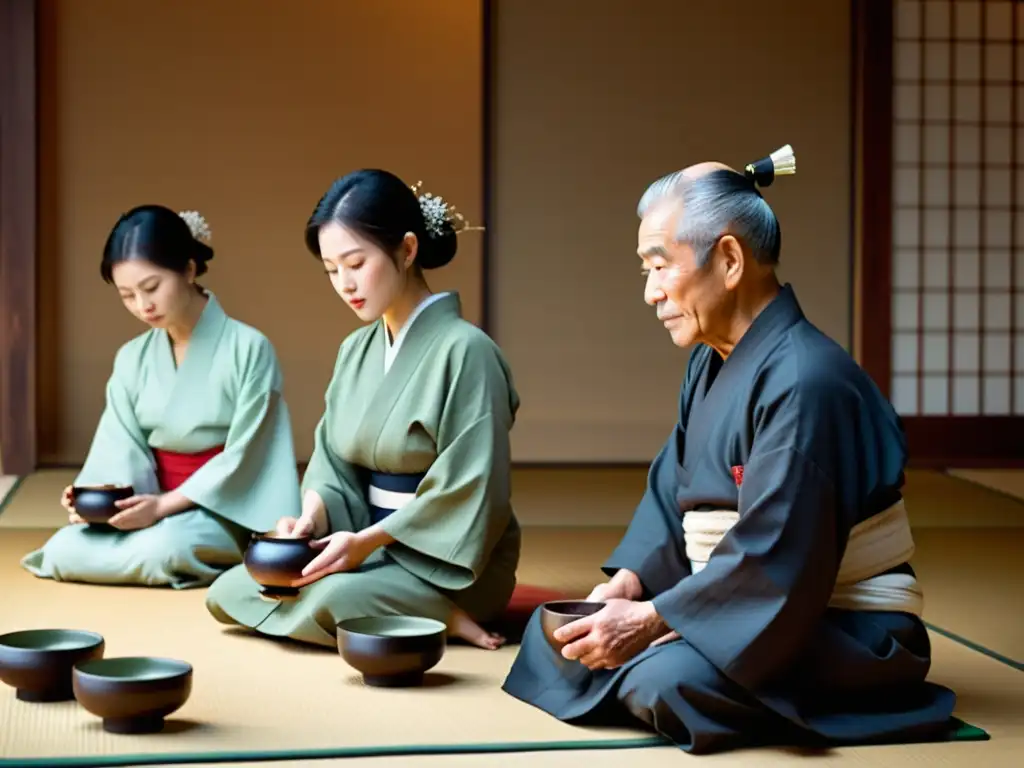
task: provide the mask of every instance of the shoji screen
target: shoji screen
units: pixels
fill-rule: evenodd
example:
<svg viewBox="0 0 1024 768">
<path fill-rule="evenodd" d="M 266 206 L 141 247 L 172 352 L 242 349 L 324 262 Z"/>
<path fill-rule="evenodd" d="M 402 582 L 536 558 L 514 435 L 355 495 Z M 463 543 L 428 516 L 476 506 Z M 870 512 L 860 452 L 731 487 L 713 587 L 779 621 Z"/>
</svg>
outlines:
<svg viewBox="0 0 1024 768">
<path fill-rule="evenodd" d="M 897 410 L 905 416 L 1007 416 L 1024 414 L 1024 252 L 1024 222 L 1020 206 L 1024 190 L 1021 162 L 1024 57 L 1020 43 L 1024 11 L 1021 3 L 1004 0 L 897 0 L 895 20 L 893 161 L 892 367 L 891 396 Z"/>
</svg>

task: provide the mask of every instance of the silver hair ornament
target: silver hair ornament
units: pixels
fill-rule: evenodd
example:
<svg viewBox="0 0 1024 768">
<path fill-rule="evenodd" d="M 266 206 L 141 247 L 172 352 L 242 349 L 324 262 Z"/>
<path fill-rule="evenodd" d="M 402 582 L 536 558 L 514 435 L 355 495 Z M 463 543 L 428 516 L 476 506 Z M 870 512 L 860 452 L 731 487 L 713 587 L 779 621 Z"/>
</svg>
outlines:
<svg viewBox="0 0 1024 768">
<path fill-rule="evenodd" d="M 419 181 L 410 188 L 417 197 L 423 214 L 428 235 L 432 238 L 438 238 L 443 236 L 447 226 L 456 234 L 465 231 L 482 231 L 484 227 L 474 226 L 469 226 L 464 216 L 457 211 L 455 207 L 445 202 L 443 198 L 428 192 L 421 192 L 423 181 Z"/>
</svg>

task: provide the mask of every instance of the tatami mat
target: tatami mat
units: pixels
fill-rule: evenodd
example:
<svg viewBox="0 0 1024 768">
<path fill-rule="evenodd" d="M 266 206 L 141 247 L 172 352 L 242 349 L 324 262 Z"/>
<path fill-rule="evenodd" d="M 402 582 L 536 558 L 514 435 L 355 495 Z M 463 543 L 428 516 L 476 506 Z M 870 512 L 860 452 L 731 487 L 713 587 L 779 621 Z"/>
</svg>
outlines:
<svg viewBox="0 0 1024 768">
<path fill-rule="evenodd" d="M 50 529 L 66 519 L 56 500 L 66 480 L 57 471 L 27 478 L 2 516 L 9 524 L 0 533 L 0 589 L 5 594 L 0 630 L 55 625 L 93 628 L 107 636 L 107 656 L 131 654 L 167 655 L 192 661 L 196 671 L 194 694 L 165 733 L 141 737 L 111 736 L 74 703 L 30 706 L 16 701 L 10 688 L 0 687 L 0 760 L 97 753 L 145 756 L 145 761 L 191 759 L 185 753 L 422 744 L 563 741 L 645 737 L 639 731 L 599 732 L 567 726 L 500 693 L 499 687 L 516 649 L 488 652 L 452 645 L 429 687 L 405 691 L 366 689 L 337 653 L 254 638 L 221 628 L 205 615 L 202 593 L 60 584 L 35 579 L 17 567 L 18 558 L 44 541 L 50 530 L 28 527 L 44 520 L 39 507 L 56 507 L 60 512 Z M 1024 528 L 917 528 L 918 552 L 914 559 L 926 591 L 926 619 L 935 626 L 933 679 L 951 685 L 959 694 L 958 716 L 990 732 L 992 741 L 847 749 L 814 755 L 816 765 L 850 763 L 892 766 L 929 760 L 940 766 L 1015 765 L 1024 745 L 1024 692 L 1018 670 L 1009 665 L 1024 658 L 1024 640 L 1012 573 L 1020 573 L 1020 552 L 1024 550 Z M 334 764 L 353 766 L 505 766 L 537 768 L 586 761 L 588 767 L 633 765 L 643 768 L 698 758 L 725 766 L 790 764 L 801 758 L 784 749 L 690 758 L 672 747 L 639 749 L 471 755 L 406 756 L 252 763 L 320 768 Z M 584 594 L 600 576 L 597 567 L 621 535 L 621 529 L 525 529 L 520 580 Z"/>
<path fill-rule="evenodd" d="M 606 524 L 610 525 L 625 524 L 642 491 L 645 472 L 641 470 L 608 470 L 616 479 L 614 483 L 604 477 L 605 469 L 565 471 L 558 481 L 546 476 L 540 480 L 537 471 L 517 469 L 513 474 L 517 510 L 526 525 L 587 527 Z M 974 482 L 931 470 L 912 470 L 907 472 L 906 497 L 908 510 L 913 527 L 998 528 L 1024 526 L 1024 500 Z M 78 470 L 71 468 L 40 470 L 21 480 L 15 493 L 26 502 L 0 515 L 0 528 L 58 527 L 66 522 L 67 515 L 58 502 L 62 489 L 74 481 Z M 582 497 L 594 500 L 587 502 L 598 507 L 593 515 L 565 512 Z"/>
<path fill-rule="evenodd" d="M 493 652 L 453 645 L 424 687 L 410 690 L 380 690 L 366 687 L 336 652 L 269 641 L 227 630 L 208 617 L 203 606 L 204 592 L 104 587 L 56 583 L 34 578 L 16 566 L 19 555 L 42 542 L 42 531 L 8 530 L 0 537 L 0 579 L 5 597 L 5 609 L 0 615 L 0 632 L 33 627 L 63 626 L 96 630 L 107 639 L 106 655 L 153 655 L 184 659 L 195 667 L 194 693 L 169 732 L 155 736 L 113 736 L 100 730 L 97 720 L 72 703 L 32 707 L 16 701 L 10 688 L 0 689 L 0 755 L 6 758 L 105 753 L 243 751 L 390 744 L 636 739 L 647 735 L 631 731 L 575 729 L 519 704 L 499 690 L 515 651 L 512 647 Z"/>
<path fill-rule="evenodd" d="M 63 489 L 72 483 L 78 471 L 69 469 L 49 469 L 35 472 L 19 479 L 4 502 L 0 502 L 0 528 L 48 528 L 55 529 L 68 523 L 68 512 L 60 505 L 60 499 Z"/>
<path fill-rule="evenodd" d="M 913 527 L 996 528 L 1024 526 L 1024 502 L 989 489 L 939 472 L 928 470 L 911 470 L 906 473 L 904 493 L 909 516 Z"/>
<path fill-rule="evenodd" d="M 691 756 L 671 746 L 639 749 L 461 755 L 355 757 L 342 760 L 290 760 L 272 763 L 243 762 L 230 765 L 257 768 L 326 768 L 330 766 L 349 768 L 490 768 L 498 766 L 514 768 L 662 768 L 711 765 L 715 768 L 777 768 L 810 765 L 816 768 L 838 768 L 842 766 L 881 768 L 907 768 L 911 766 L 942 768 L 1013 768 L 1020 765 L 1024 747 L 1024 692 L 1019 673 L 940 636 L 935 636 L 935 679 L 958 690 L 959 715 L 989 730 L 992 740 L 981 742 L 879 746 L 814 751 L 786 749 L 741 750 L 713 755 Z"/>
<path fill-rule="evenodd" d="M 18 483 L 19 479 L 17 476 L 5 475 L 0 475 L 0 511 L 2 509 L 4 502 L 9 493 Z"/>
<path fill-rule="evenodd" d="M 947 473 L 956 478 L 977 484 L 1024 501 L 1024 470 L 1004 469 L 950 469 Z"/>
<path fill-rule="evenodd" d="M 409 691 L 365 688 L 335 652 L 263 640 L 223 629 L 205 617 L 201 591 L 183 592 L 61 584 L 35 579 L 15 566 L 19 555 L 43 542 L 45 531 L 11 530 L 0 536 L 0 581 L 10 609 L 0 614 L 0 632 L 26 627 L 69 626 L 95 629 L 107 638 L 107 655 L 148 654 L 184 658 L 196 667 L 194 692 L 165 733 L 149 736 L 113 736 L 100 730 L 97 720 L 73 703 L 30 705 L 15 701 L 11 689 L 0 689 L 0 756 L 9 759 L 95 754 L 140 755 L 266 750 L 321 750 L 325 748 L 508 742 L 578 742 L 589 739 L 630 739 L 645 736 L 632 730 L 602 731 L 566 726 L 500 693 L 499 687 L 516 648 L 492 652 L 452 646 L 436 672 L 431 686 Z M 934 679 L 954 686 L 962 697 L 957 715 L 989 731 L 993 742 L 836 750 L 835 758 L 878 761 L 883 756 L 914 753 L 942 761 L 943 755 L 959 754 L 994 765 L 992 744 L 1005 737 L 1017 738 L 1024 698 L 1015 670 L 936 634 Z M 536 537 L 528 531 L 527 559 L 534 563 L 554 545 L 549 530 Z M 637 750 L 644 765 L 684 757 L 675 749 Z M 793 756 L 789 751 L 758 752 L 759 764 L 768 764 Z M 498 765 L 518 756 L 497 753 L 476 764 Z M 563 579 L 555 585 L 569 587 L 575 579 Z M 550 564 L 533 572 L 553 574 Z M 595 546 L 590 557 L 599 559 L 602 553 Z"/>
</svg>

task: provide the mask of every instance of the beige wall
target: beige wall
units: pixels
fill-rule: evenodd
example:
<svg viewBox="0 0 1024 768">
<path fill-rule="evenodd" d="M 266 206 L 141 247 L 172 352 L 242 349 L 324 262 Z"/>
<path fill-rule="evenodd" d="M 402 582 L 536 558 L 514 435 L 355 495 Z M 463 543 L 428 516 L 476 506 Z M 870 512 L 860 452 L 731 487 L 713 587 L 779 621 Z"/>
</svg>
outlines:
<svg viewBox="0 0 1024 768">
<path fill-rule="evenodd" d="M 644 300 L 636 249 L 636 204 L 646 185 L 661 175 L 701 160 L 719 160 L 740 168 L 789 142 L 797 151 L 797 177 L 781 179 L 764 193 L 780 217 L 783 232 L 782 279 L 792 282 L 809 318 L 848 348 L 851 340 L 850 151 L 850 3 L 803 0 L 644 0 L 562 0 L 553 4 L 531 1 L 497 3 L 494 196 L 493 333 L 510 358 L 525 406 L 514 439 L 514 457 L 524 462 L 648 461 L 671 430 L 686 353 L 676 349 Z"/>
<path fill-rule="evenodd" d="M 316 202 L 334 177 L 361 166 L 383 166 L 454 201 L 472 222 L 482 218 L 481 17 L 477 0 L 425 4 L 415 0 L 280 3 L 269 0 L 87 0 L 45 1 L 42 50 L 42 259 L 40 407 L 42 461 L 74 463 L 83 459 L 103 404 L 103 391 L 116 347 L 143 330 L 97 273 L 103 242 L 121 211 L 151 201 L 202 211 L 212 228 L 216 256 L 205 280 L 230 314 L 263 330 L 275 345 L 283 366 L 299 458 L 307 457 L 338 344 L 357 325 L 303 245 L 302 229 Z M 434 287 L 459 289 L 470 320 L 480 316 L 481 244 L 480 234 L 466 234 L 455 262 L 430 278 Z"/>
<path fill-rule="evenodd" d="M 263 329 L 277 346 L 285 372 L 300 459 L 306 457 L 337 343 L 355 325 L 301 245 L 301 228 L 332 177 L 359 165 L 384 165 L 453 199 L 472 220 L 481 216 L 480 16 L 476 0 L 276 4 L 268 1 L 147 2 L 145 19 L 129 0 L 44 2 L 43 105 L 41 445 L 45 462 L 81 462 L 102 405 L 103 386 L 115 347 L 140 329 L 98 277 L 99 249 L 119 212 L 147 199 L 201 210 L 210 221 L 218 251 L 207 282 L 234 315 Z M 497 4 L 493 333 L 511 359 L 525 403 L 515 434 L 519 460 L 649 459 L 671 425 L 685 353 L 674 349 L 642 303 L 634 242 L 636 197 L 654 176 L 711 156 L 738 165 L 791 141 L 798 151 L 800 174 L 768 191 L 784 223 L 784 278 L 795 283 L 809 316 L 845 345 L 850 343 L 849 161 L 849 2 L 725 0 L 651 1 L 519 0 Z M 526 523 L 617 524 L 626 521 L 644 486 L 644 469 L 518 470 L 514 482 L 515 503 Z M 434 282 L 462 290 L 471 320 L 480 318 L 480 241 L 466 237 L 458 260 Z"/>
</svg>

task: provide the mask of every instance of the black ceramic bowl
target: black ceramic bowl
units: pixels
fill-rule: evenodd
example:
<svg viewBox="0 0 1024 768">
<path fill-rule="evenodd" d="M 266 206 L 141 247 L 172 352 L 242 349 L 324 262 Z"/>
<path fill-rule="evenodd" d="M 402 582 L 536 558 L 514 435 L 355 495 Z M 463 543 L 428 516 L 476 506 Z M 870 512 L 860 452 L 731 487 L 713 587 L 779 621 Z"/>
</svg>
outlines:
<svg viewBox="0 0 1024 768">
<path fill-rule="evenodd" d="M 73 700 L 72 669 L 79 662 L 101 659 L 105 648 L 104 637 L 94 632 L 70 629 L 31 629 L 0 635 L 0 680 L 16 689 L 17 699 L 34 703 Z"/>
<path fill-rule="evenodd" d="M 115 505 L 116 501 L 127 499 L 134 495 L 134 489 L 130 486 L 103 485 L 101 486 L 73 486 L 71 495 L 72 503 L 76 513 L 86 522 L 93 525 L 104 525 L 108 523 L 109 519 L 120 511 Z"/>
<path fill-rule="evenodd" d="M 264 534 L 254 534 L 252 540 L 245 553 L 243 562 L 252 579 L 262 586 L 262 595 L 271 599 L 292 599 L 298 595 L 299 590 L 290 586 L 293 581 L 301 577 L 301 570 L 320 553 L 310 546 L 311 537 L 291 538 L 282 537 L 272 531 Z"/>
<path fill-rule="evenodd" d="M 337 645 L 342 658 L 362 675 L 365 685 L 380 687 L 402 687 L 422 684 L 425 673 L 440 661 L 446 649 L 447 627 L 443 622 L 427 618 L 403 616 L 353 618 L 339 622 L 336 629 Z"/>
<path fill-rule="evenodd" d="M 74 697 L 84 709 L 102 719 L 104 730 L 112 733 L 131 734 L 157 733 L 163 729 L 165 718 L 180 708 L 189 698 L 192 687 L 193 669 L 188 663 L 173 659 L 146 657 L 117 657 L 80 663 L 73 669 L 73 685 Z"/>
<path fill-rule="evenodd" d="M 605 607 L 605 603 L 601 602 L 574 600 L 561 600 L 544 603 L 541 607 L 541 624 L 544 635 L 553 649 L 560 654 L 565 644 L 555 639 L 554 632 L 560 628 L 579 619 L 596 613 Z"/>
</svg>

